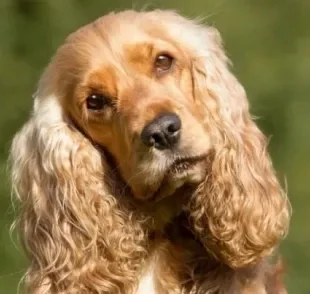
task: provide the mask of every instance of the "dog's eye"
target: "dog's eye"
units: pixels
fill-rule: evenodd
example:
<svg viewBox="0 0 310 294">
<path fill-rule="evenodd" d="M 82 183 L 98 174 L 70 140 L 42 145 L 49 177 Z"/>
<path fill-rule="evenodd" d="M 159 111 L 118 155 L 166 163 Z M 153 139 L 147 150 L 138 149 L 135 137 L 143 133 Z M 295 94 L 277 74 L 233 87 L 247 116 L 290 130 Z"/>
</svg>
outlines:
<svg viewBox="0 0 310 294">
<path fill-rule="evenodd" d="M 158 55 L 155 61 L 155 67 L 159 72 L 163 72 L 169 70 L 171 68 L 174 59 L 170 55 L 164 54 L 160 54 L 162 55 Z"/>
<path fill-rule="evenodd" d="M 92 95 L 88 96 L 86 103 L 87 107 L 87 109 L 94 111 L 99 111 L 103 109 L 108 102 L 108 99 L 104 96 L 100 94 L 90 94 Z"/>
</svg>

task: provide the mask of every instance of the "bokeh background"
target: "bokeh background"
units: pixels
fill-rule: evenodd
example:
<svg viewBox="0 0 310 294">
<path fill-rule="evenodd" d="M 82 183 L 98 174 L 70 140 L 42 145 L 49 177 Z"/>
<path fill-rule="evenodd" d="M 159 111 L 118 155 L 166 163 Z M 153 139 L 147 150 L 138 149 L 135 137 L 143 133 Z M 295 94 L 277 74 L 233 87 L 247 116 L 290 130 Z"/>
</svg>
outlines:
<svg viewBox="0 0 310 294">
<path fill-rule="evenodd" d="M 310 155 L 310 0 L 161 0 L 146 1 L 108 0 L 0 0 L 0 294 L 17 294 L 18 281 L 26 267 L 24 256 L 10 239 L 9 227 L 14 217 L 10 196 L 10 185 L 6 166 L 9 149 L 13 134 L 17 131 L 30 113 L 33 93 L 40 74 L 54 52 L 68 33 L 111 10 L 118 10 L 128 8 L 165 8 L 176 9 L 187 17 L 207 16 L 206 22 L 216 26 L 223 36 L 228 53 L 234 64 L 234 72 L 245 86 L 252 106 L 252 113 L 260 118 L 258 122 L 270 139 L 269 149 L 281 179 L 287 179 L 289 195 L 293 206 L 293 215 L 290 234 L 280 249 L 288 266 L 286 281 L 291 294 L 310 294 Z"/>
</svg>

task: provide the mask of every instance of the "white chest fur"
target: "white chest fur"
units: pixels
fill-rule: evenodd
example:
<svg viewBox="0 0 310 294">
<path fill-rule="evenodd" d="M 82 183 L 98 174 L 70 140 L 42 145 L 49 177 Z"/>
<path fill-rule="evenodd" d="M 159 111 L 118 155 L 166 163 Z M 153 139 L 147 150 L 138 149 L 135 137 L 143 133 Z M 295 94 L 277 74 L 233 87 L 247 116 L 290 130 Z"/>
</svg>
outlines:
<svg viewBox="0 0 310 294">
<path fill-rule="evenodd" d="M 154 265 L 151 265 L 144 273 L 141 278 L 140 281 L 138 289 L 136 294 L 156 294 L 154 279 Z"/>
</svg>

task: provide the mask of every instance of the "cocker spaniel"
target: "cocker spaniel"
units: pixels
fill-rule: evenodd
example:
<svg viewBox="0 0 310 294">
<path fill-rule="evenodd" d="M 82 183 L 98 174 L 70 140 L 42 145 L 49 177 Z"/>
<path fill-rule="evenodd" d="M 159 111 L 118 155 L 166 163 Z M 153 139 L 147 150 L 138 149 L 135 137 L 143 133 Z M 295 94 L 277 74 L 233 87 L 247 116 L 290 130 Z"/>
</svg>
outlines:
<svg viewBox="0 0 310 294">
<path fill-rule="evenodd" d="M 31 117 L 14 139 L 11 152 L 13 185 L 21 205 L 19 230 L 30 265 L 25 277 L 26 290 L 31 294 L 64 293 L 88 293 L 161 294 L 286 293 L 279 276 L 279 267 L 274 254 L 280 241 L 287 233 L 290 215 L 288 200 L 277 179 L 266 150 L 266 139 L 251 118 L 245 91 L 229 69 L 229 62 L 223 50 L 220 35 L 215 29 L 184 18 L 173 11 L 155 11 L 146 12 L 127 11 L 109 14 L 81 28 L 69 36 L 57 52 L 40 79 Z"/>
</svg>

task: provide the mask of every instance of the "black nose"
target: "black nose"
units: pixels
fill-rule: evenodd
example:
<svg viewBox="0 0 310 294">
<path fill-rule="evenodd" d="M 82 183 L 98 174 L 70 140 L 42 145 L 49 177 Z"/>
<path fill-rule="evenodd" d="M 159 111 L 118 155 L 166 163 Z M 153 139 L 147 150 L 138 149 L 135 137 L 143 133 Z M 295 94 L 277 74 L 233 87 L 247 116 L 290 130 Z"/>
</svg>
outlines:
<svg viewBox="0 0 310 294">
<path fill-rule="evenodd" d="M 144 128 L 141 134 L 141 139 L 145 145 L 149 146 L 149 147 L 153 146 L 157 149 L 164 150 L 172 147 L 177 144 L 180 138 L 181 122 L 180 118 L 176 114 L 172 113 L 163 113 L 156 118 L 147 125 Z"/>
</svg>

